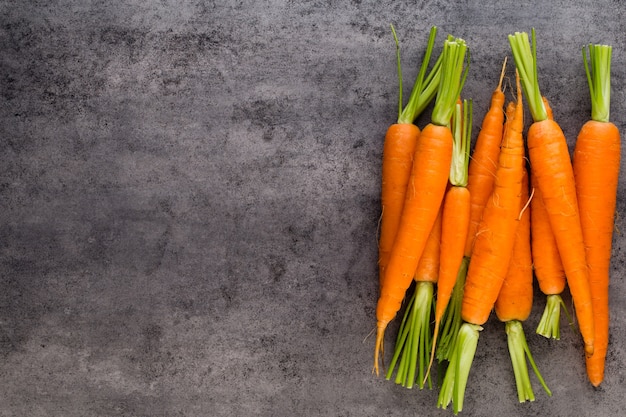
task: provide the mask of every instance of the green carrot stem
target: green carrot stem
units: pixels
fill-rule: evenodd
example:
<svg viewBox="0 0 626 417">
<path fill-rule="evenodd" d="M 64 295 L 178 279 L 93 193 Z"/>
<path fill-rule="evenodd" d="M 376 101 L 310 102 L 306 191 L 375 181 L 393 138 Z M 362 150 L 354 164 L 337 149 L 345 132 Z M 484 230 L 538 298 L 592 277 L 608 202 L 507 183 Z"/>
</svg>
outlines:
<svg viewBox="0 0 626 417">
<path fill-rule="evenodd" d="M 468 73 L 469 67 L 469 55 L 466 43 L 462 38 L 449 38 L 444 42 L 441 80 L 440 80 L 431 119 L 433 124 L 443 126 L 448 126 L 455 110 L 456 101 L 459 97 Z"/>
<path fill-rule="evenodd" d="M 546 296 L 546 304 L 536 331 L 536 333 L 544 337 L 559 340 L 560 338 L 560 313 L 562 308 L 566 315 L 571 326 L 573 326 L 573 324 L 567 308 L 560 295 L 556 294 Z"/>
<path fill-rule="evenodd" d="M 547 394 L 551 396 L 552 394 L 540 373 L 535 363 L 527 343 L 521 322 L 517 320 L 512 320 L 505 323 L 505 329 L 507 336 L 507 342 L 514 373 L 519 402 L 534 401 L 535 397 L 529 377 L 526 359 L 527 358 L 536 375 Z"/>
<path fill-rule="evenodd" d="M 547 113 L 539 87 L 537 67 L 536 40 L 534 27 L 532 30 L 532 49 L 527 32 L 517 32 L 513 35 L 508 36 L 509 41 L 517 69 L 518 69 L 523 90 L 527 98 L 528 105 L 533 121 L 538 122 L 547 119 Z"/>
<path fill-rule="evenodd" d="M 592 120 L 602 122 L 608 122 L 610 113 L 610 91 L 611 87 L 610 80 L 610 75 L 612 47 L 608 45 L 595 45 L 591 44 L 582 48 L 583 60 L 591 97 L 591 116 Z M 591 64 L 590 68 L 587 57 L 588 53 Z"/>
</svg>

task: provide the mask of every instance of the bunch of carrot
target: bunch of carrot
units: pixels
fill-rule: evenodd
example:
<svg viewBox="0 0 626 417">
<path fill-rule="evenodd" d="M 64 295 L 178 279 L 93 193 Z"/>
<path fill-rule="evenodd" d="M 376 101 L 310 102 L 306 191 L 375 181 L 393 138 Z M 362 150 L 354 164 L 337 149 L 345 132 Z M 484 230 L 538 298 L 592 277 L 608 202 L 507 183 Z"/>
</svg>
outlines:
<svg viewBox="0 0 626 417">
<path fill-rule="evenodd" d="M 582 336 L 589 380 L 596 387 L 602 382 L 608 339 L 608 288 L 612 235 L 620 160 L 620 136 L 617 127 L 609 121 L 611 46 L 594 44 L 583 49 L 583 59 L 591 96 L 592 118 L 580 129 L 572 162 L 564 134 L 553 117 L 548 101 L 539 90 L 535 33 L 518 32 L 508 37 L 516 67 L 516 98 L 506 105 L 503 87 L 506 59 L 470 158 L 472 101 L 459 99 L 469 68 L 467 47 L 463 39 L 447 36 L 440 56 L 428 77 L 424 79 L 437 31 L 433 27 L 421 69 L 404 113 L 400 97 L 398 123 L 389 127 L 383 151 L 382 210 L 380 229 L 380 296 L 378 301 L 374 369 L 378 375 L 385 329 L 399 311 L 410 288 L 414 288 L 398 333 L 394 354 L 385 378 L 390 379 L 397 367 L 396 382 L 411 389 L 416 382 L 420 388 L 432 384 L 430 371 L 436 356 L 443 376 L 437 406 L 444 408 L 453 402 L 455 414 L 462 410 L 465 389 L 481 331 L 493 311 L 505 327 L 519 402 L 535 400 L 528 373 L 527 360 L 548 395 L 552 395 L 538 370 L 527 343 L 522 324 L 529 317 L 533 302 L 534 276 L 546 297 L 546 307 L 536 332 L 546 337 L 558 339 L 561 308 L 569 315 L 560 294 L 568 287 L 573 300 L 578 327 Z M 431 121 L 421 132 L 413 122 L 433 99 L 434 103 Z M 523 94 L 533 120 L 525 132 Z M 400 57 L 398 48 L 398 73 L 401 81 Z"/>
</svg>

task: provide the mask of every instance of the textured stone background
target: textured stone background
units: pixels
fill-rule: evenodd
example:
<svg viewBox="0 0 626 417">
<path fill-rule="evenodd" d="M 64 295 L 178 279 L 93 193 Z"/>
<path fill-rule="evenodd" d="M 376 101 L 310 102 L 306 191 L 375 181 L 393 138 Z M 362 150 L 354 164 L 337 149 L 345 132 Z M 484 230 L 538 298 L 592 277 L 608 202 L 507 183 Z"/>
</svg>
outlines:
<svg viewBox="0 0 626 417">
<path fill-rule="evenodd" d="M 397 86 L 394 50 L 389 24 L 394 22 L 401 40 L 405 78 L 413 80 L 431 24 L 440 26 L 439 41 L 447 32 L 467 39 L 472 51 L 472 64 L 464 95 L 475 100 L 475 123 L 480 124 L 504 56 L 509 55 L 508 33 L 537 29 L 540 81 L 570 142 L 589 113 L 589 98 L 579 48 L 590 41 L 614 44 L 612 116 L 617 125 L 626 132 L 626 50 L 625 6 L 619 1 L 553 1 L 531 6 L 513 0 L 396 2 L 392 1 L 119 1 L 0 1 L 0 416 L 369 416 L 450 415 L 452 410 L 436 410 L 436 391 L 406 390 L 371 374 L 374 316 L 377 295 L 376 246 L 382 137 L 396 114 Z M 617 416 L 624 407 L 626 347 L 625 218 L 624 168 L 619 196 L 613 263 L 611 340 L 605 382 L 597 391 L 586 382 L 580 339 L 565 327 L 560 342 L 545 341 L 528 330 L 530 347 L 554 395 L 548 399 L 532 375 L 537 401 L 518 405 L 502 325 L 493 319 L 482 333 L 466 395 L 465 416 Z M 526 329 L 535 328 L 543 302 L 539 297 Z M 388 333 L 389 344 L 395 335 L 394 325 Z"/>
</svg>

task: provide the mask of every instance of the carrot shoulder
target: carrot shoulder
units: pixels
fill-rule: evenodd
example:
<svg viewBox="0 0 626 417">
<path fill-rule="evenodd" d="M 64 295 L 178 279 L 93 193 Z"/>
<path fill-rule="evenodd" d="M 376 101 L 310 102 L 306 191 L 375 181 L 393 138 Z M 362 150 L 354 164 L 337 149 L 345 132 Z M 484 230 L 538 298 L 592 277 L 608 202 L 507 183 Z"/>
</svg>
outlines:
<svg viewBox="0 0 626 417">
<path fill-rule="evenodd" d="M 577 197 L 581 215 L 581 223 L 586 252 L 594 317 L 595 338 L 593 355 L 586 358 L 587 375 L 592 385 L 599 386 L 604 377 L 605 359 L 608 345 L 609 325 L 609 274 L 617 188 L 620 166 L 620 134 L 618 128 L 609 119 L 610 97 L 610 75 L 611 45 L 589 45 L 588 49 L 591 62 L 591 69 L 587 62 L 587 50 L 583 47 L 583 56 L 588 79 L 591 97 L 591 119 L 584 124 L 579 133 L 575 147 L 573 164 Z"/>
</svg>

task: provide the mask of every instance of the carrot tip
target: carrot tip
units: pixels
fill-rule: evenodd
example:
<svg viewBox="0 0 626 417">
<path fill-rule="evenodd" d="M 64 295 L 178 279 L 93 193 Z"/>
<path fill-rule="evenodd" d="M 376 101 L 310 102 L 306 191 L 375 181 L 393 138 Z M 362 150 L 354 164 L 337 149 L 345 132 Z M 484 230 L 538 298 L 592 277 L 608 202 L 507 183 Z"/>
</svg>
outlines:
<svg viewBox="0 0 626 417">
<path fill-rule="evenodd" d="M 377 327 L 377 332 L 376 337 L 374 357 L 374 364 L 372 372 L 379 376 L 380 373 L 379 368 L 379 361 L 383 355 L 383 349 L 384 333 L 386 328 L 386 324 L 382 325 L 380 323 Z"/>
</svg>

